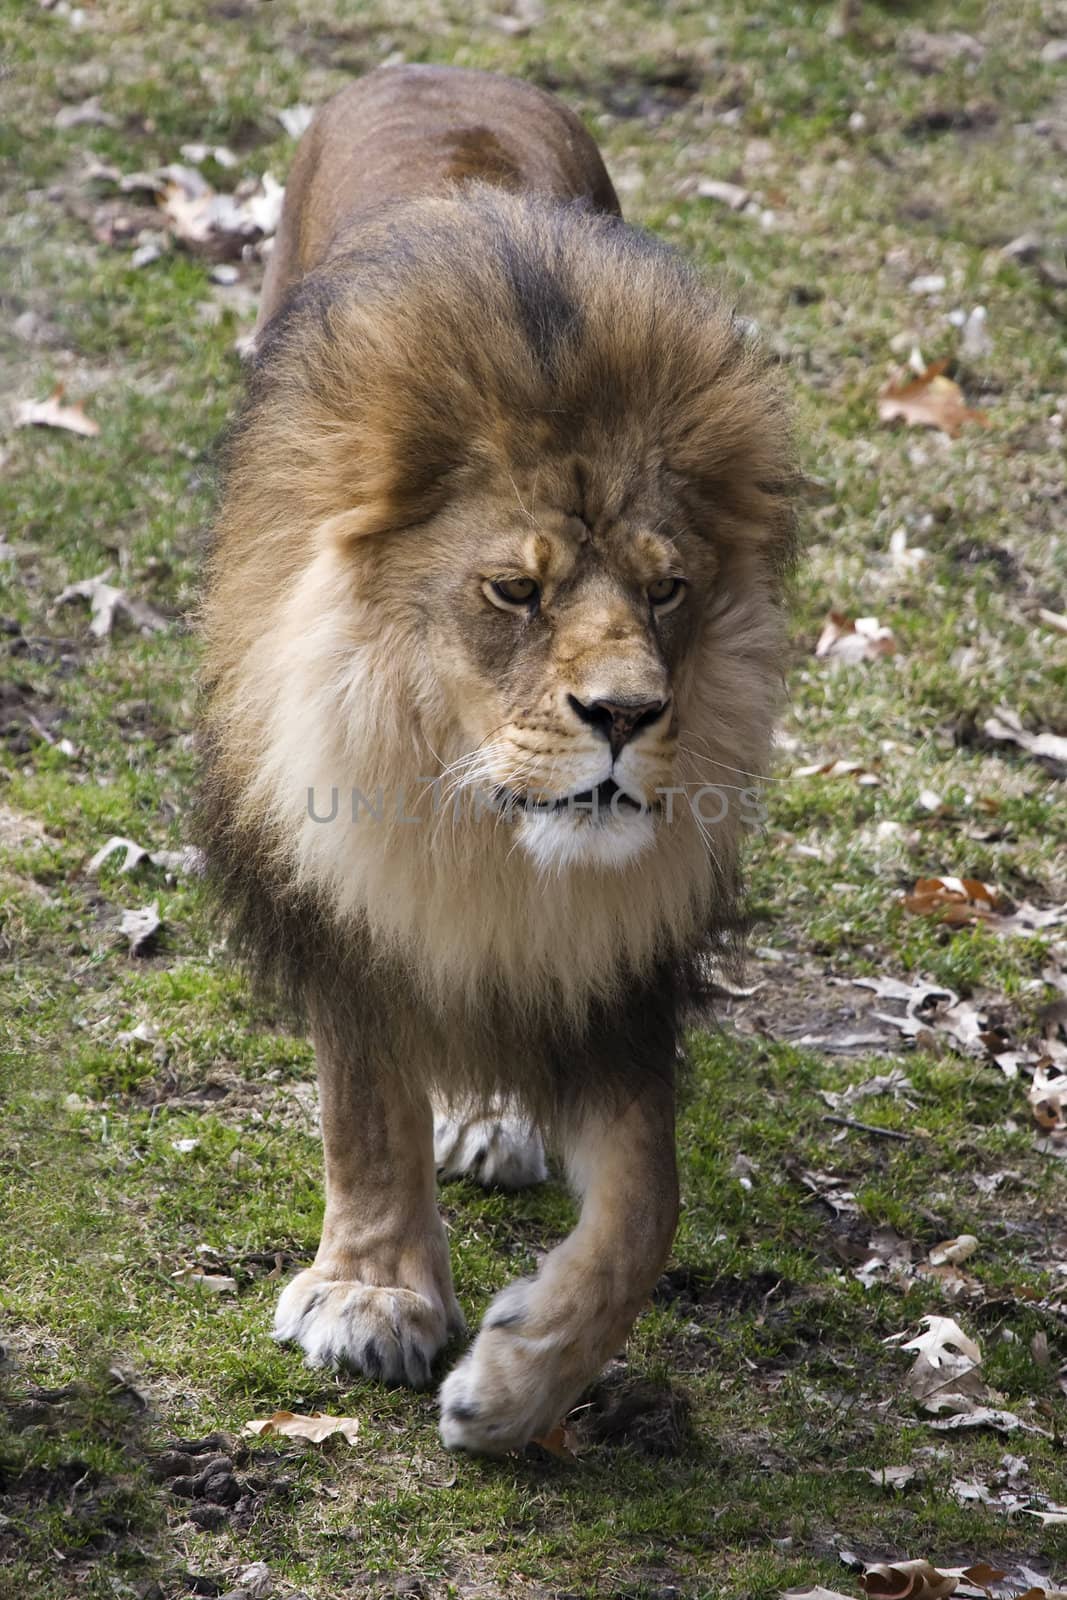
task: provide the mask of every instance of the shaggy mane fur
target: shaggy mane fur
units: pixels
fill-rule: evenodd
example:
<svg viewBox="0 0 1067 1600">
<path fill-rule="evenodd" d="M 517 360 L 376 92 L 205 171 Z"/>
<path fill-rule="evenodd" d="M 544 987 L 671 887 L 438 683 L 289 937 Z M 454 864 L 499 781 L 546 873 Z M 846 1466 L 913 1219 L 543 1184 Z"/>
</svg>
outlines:
<svg viewBox="0 0 1067 1600">
<path fill-rule="evenodd" d="M 764 357 L 702 281 L 670 249 L 608 214 L 475 186 L 390 207 L 363 222 L 296 291 L 262 336 L 243 409 L 232 431 L 202 618 L 206 648 L 200 836 L 240 954 L 298 1008 L 365 1032 L 375 1017 L 401 1004 L 436 1051 L 435 1076 L 474 1094 L 508 1089 L 550 1114 L 565 1079 L 604 1083 L 619 1061 L 669 1060 L 679 1012 L 704 950 L 736 947 L 741 824 L 732 813 L 709 841 L 693 826 L 665 829 L 655 851 L 615 873 L 583 868 L 546 880 L 512 849 L 505 828 L 462 820 L 449 828 L 343 825 L 351 787 L 414 791 L 456 750 L 456 733 L 441 702 L 420 616 L 439 623 L 440 591 L 428 588 L 423 554 L 447 539 L 477 540 L 476 526 L 456 534 L 468 499 L 504 473 L 521 493 L 549 461 L 566 463 L 589 520 L 626 504 L 650 478 L 666 485 L 685 522 L 713 547 L 719 578 L 676 690 L 687 701 L 692 761 L 683 776 L 736 791 L 764 772 L 783 665 L 777 594 L 791 554 L 790 437 L 780 388 Z M 310 787 L 323 805 L 340 788 L 342 822 L 316 826 L 306 815 Z M 401 564 L 411 602 L 405 611 L 381 573 Z"/>
</svg>

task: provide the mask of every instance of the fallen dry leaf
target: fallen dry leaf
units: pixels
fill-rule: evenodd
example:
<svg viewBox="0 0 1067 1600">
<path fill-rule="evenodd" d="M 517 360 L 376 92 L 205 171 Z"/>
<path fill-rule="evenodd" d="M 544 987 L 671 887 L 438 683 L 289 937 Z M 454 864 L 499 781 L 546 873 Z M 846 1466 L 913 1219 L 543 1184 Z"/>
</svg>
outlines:
<svg viewBox="0 0 1067 1600">
<path fill-rule="evenodd" d="M 243 182 L 233 194 L 215 191 L 196 167 L 171 164 L 148 177 L 158 185 L 158 201 L 174 235 L 190 252 L 217 261 L 240 258 L 246 246 L 274 233 L 279 225 L 284 189 L 268 172 L 257 182 Z"/>
<path fill-rule="evenodd" d="M 1025 1422 L 1016 1414 L 1010 1411 L 978 1405 L 928 1424 L 931 1428 L 940 1431 L 959 1431 L 964 1429 L 988 1426 L 1002 1433 L 1012 1433 L 1019 1430 L 1050 1438 L 1054 1436 L 1046 1430 Z M 955 1396 L 946 1396 L 946 1401 L 954 1400 Z M 932 1404 L 928 1409 L 937 1409 Z"/>
<path fill-rule="evenodd" d="M 882 778 L 858 761 L 837 760 L 820 764 L 808 765 L 794 769 L 792 774 L 793 778 L 826 777 L 851 777 L 861 786 L 879 786 Z"/>
<path fill-rule="evenodd" d="M 869 1253 L 862 1263 L 853 1270 L 853 1277 L 867 1289 L 888 1278 L 905 1279 L 913 1277 L 912 1246 L 891 1228 L 885 1227 L 877 1230 L 868 1241 L 867 1249 Z"/>
<path fill-rule="evenodd" d="M 208 1273 L 201 1267 L 187 1267 L 171 1273 L 172 1280 L 218 1295 L 236 1292 L 237 1286 L 236 1281 L 232 1276 Z"/>
<path fill-rule="evenodd" d="M 125 857 L 118 870 L 123 873 L 129 872 L 148 856 L 148 851 L 131 840 L 118 836 L 112 836 L 93 856 L 87 864 L 85 869 L 88 875 L 95 875 L 106 860 L 119 849 L 125 850 Z"/>
<path fill-rule="evenodd" d="M 974 1366 L 981 1365 L 982 1357 L 979 1346 L 965 1334 L 953 1318 L 927 1314 L 921 1320 L 926 1330 L 899 1347 L 903 1350 L 914 1350 L 926 1357 L 934 1367 L 949 1366 L 962 1357 Z M 896 1342 L 901 1336 L 893 1335 L 886 1343 Z"/>
<path fill-rule="evenodd" d="M 985 1562 L 979 1562 L 967 1567 L 955 1569 L 947 1569 L 948 1573 L 955 1577 L 961 1578 L 974 1585 L 988 1590 L 990 1585 L 1000 1582 L 1009 1576 L 1004 1569 L 996 1568 Z"/>
<path fill-rule="evenodd" d="M 857 1051 L 864 1051 L 872 1047 L 881 1048 L 885 1043 L 885 1037 L 881 1031 L 862 1030 L 856 1031 L 846 1028 L 836 1029 L 828 1034 L 806 1034 L 794 1037 L 794 1042 L 797 1047 L 817 1050 L 827 1054 L 851 1054 Z"/>
<path fill-rule="evenodd" d="M 960 343 L 961 352 L 966 359 L 973 362 L 982 360 L 991 355 L 993 350 L 993 343 L 989 333 L 987 308 L 980 305 L 974 307 L 966 317 L 962 325 Z"/>
<path fill-rule="evenodd" d="M 61 404 L 66 387 L 60 382 L 46 400 L 39 402 L 25 401 L 17 404 L 15 410 L 15 427 L 40 426 L 69 431 L 84 437 L 94 437 L 100 434 L 100 426 L 86 414 L 81 403 L 66 405 Z"/>
<path fill-rule="evenodd" d="M 179 150 L 184 159 L 195 166 L 199 166 L 211 158 L 222 168 L 232 168 L 238 164 L 238 157 L 228 147 L 211 145 L 199 142 L 183 144 Z"/>
<path fill-rule="evenodd" d="M 854 980 L 858 986 L 868 987 L 893 999 L 905 999 L 907 1008 L 903 1017 L 881 1012 L 872 1013 L 876 1019 L 896 1027 L 902 1035 L 934 1051 L 941 1042 L 969 1057 L 983 1059 L 992 1054 L 1007 1076 L 1012 1076 L 1011 1063 L 1002 1063 L 997 1052 L 1004 1053 L 1005 1037 L 991 1022 L 986 1010 L 959 1000 L 953 993 L 922 982 L 911 986 L 891 980 Z M 1021 1061 L 1028 1058 L 1018 1052 Z"/>
<path fill-rule="evenodd" d="M 915 1360 L 905 1380 L 908 1391 L 925 1409 L 937 1413 L 946 1410 L 969 1411 L 987 1394 L 986 1386 L 980 1370 L 982 1357 L 978 1345 L 966 1335 L 955 1320 L 948 1317 L 929 1315 L 922 1318 L 924 1331 L 911 1340 L 901 1344 L 902 1334 L 894 1335 L 883 1341 L 887 1344 L 899 1343 L 901 1350 L 916 1351 Z"/>
<path fill-rule="evenodd" d="M 74 1112 L 99 1109 L 97 1103 L 83 1097 L 76 1093 L 71 1093 L 64 1097 L 63 1102 L 65 1109 Z"/>
<path fill-rule="evenodd" d="M 490 15 L 490 24 L 503 33 L 513 37 L 525 37 L 545 21 L 546 11 L 544 0 L 513 0 L 510 10 L 503 13 L 494 13 Z"/>
<path fill-rule="evenodd" d="M 577 1461 L 577 1434 L 562 1421 L 543 1436 L 535 1436 L 531 1442 L 559 1459 L 571 1462 Z"/>
<path fill-rule="evenodd" d="M 146 955 L 162 925 L 157 902 L 153 902 L 150 906 L 136 910 L 125 910 L 122 914 L 119 931 L 128 941 L 130 954 L 136 957 Z"/>
<path fill-rule="evenodd" d="M 933 916 L 952 925 L 961 925 L 986 919 L 1004 906 L 1001 896 L 994 887 L 976 879 L 948 876 L 919 878 L 912 891 L 901 898 L 906 910 L 917 914 Z"/>
<path fill-rule="evenodd" d="M 143 230 L 138 235 L 140 242 L 130 257 L 130 265 L 135 269 L 140 269 L 150 265 L 164 254 L 169 242 L 168 236 L 163 232 Z"/>
<path fill-rule="evenodd" d="M 338 1433 L 350 1444 L 355 1444 L 360 1427 L 359 1419 L 352 1417 L 343 1417 L 315 1412 L 305 1415 L 282 1410 L 273 1413 L 269 1418 L 245 1422 L 243 1431 L 250 1435 L 264 1437 L 275 1435 L 302 1438 L 315 1443 L 319 1443 Z"/>
<path fill-rule="evenodd" d="M 902 1490 L 912 1483 L 918 1476 L 918 1468 L 907 1465 L 880 1468 L 860 1468 L 876 1486 L 898 1490 Z"/>
<path fill-rule="evenodd" d="M 748 189 L 729 182 L 711 179 L 699 180 L 695 191 L 699 198 L 709 199 L 725 205 L 735 211 L 741 211 L 748 203 L 752 195 Z"/>
<path fill-rule="evenodd" d="M 939 1571 L 925 1560 L 912 1560 L 893 1563 L 879 1563 L 869 1566 L 858 1581 L 871 1600 L 941 1600 L 953 1594 L 957 1586 L 956 1578 Z"/>
<path fill-rule="evenodd" d="M 1037 620 L 1050 629 L 1060 634 L 1067 635 L 1067 615 L 1039 606 L 1034 613 Z"/>
<path fill-rule="evenodd" d="M 730 1175 L 736 1178 L 741 1186 L 747 1191 L 751 1191 L 754 1186 L 754 1179 L 758 1174 L 759 1170 L 758 1165 L 742 1152 L 738 1152 L 730 1166 Z"/>
<path fill-rule="evenodd" d="M 1012 911 L 994 916 L 987 925 L 996 933 L 1027 934 L 1067 923 L 1067 905 L 1040 908 L 1026 902 L 1016 902 Z"/>
<path fill-rule="evenodd" d="M 1039 1063 L 1035 1068 L 1032 1084 L 1028 1091 L 1028 1099 L 1034 1120 L 1046 1132 L 1061 1134 L 1067 1129 L 1067 1073 L 1050 1064 Z"/>
<path fill-rule="evenodd" d="M 983 1298 L 983 1289 L 980 1280 L 952 1264 L 932 1265 L 926 1261 L 918 1264 L 915 1270 L 916 1277 L 936 1284 L 942 1296 L 953 1301 L 966 1299 L 976 1301 Z"/>
<path fill-rule="evenodd" d="M 970 1258 L 978 1250 L 978 1240 L 974 1235 L 964 1234 L 936 1246 L 930 1250 L 928 1258 L 932 1266 L 956 1265 Z"/>
<path fill-rule="evenodd" d="M 87 875 L 95 876 L 107 859 L 120 850 L 126 852 L 118 870 L 123 874 L 130 873 L 144 861 L 170 872 L 198 875 L 204 870 L 204 853 L 192 845 L 178 850 L 150 850 L 125 837 L 113 836 L 91 858 L 85 868 Z"/>
<path fill-rule="evenodd" d="M 891 628 L 881 625 L 875 617 L 849 618 L 840 612 L 830 611 L 813 652 L 818 659 L 830 658 L 851 663 L 875 659 L 894 654 L 897 647 Z"/>
<path fill-rule="evenodd" d="M 1047 732 L 1034 734 L 1026 730 L 1017 714 L 1004 707 L 998 707 L 994 715 L 984 721 L 983 730 L 987 737 L 996 741 L 1014 743 L 1031 755 L 1040 760 L 1067 764 L 1067 737 Z"/>
<path fill-rule="evenodd" d="M 286 133 L 290 138 L 297 139 L 306 131 L 314 116 L 314 107 L 304 104 L 295 104 L 290 107 L 277 109 L 274 114 Z"/>
<path fill-rule="evenodd" d="M 813 1587 L 796 1587 L 780 1592 L 780 1600 L 855 1600 L 855 1596 L 847 1596 L 841 1591 L 832 1591 L 820 1585 Z"/>
<path fill-rule="evenodd" d="M 863 978 L 853 980 L 855 986 L 867 988 L 883 998 L 905 1002 L 910 1013 L 925 1006 L 934 1000 L 943 998 L 953 1002 L 958 998 L 953 992 L 925 980 L 913 982 L 889 978 Z"/>
<path fill-rule="evenodd" d="M 170 182 L 163 193 L 161 205 L 168 222 L 178 240 L 190 250 L 222 259 L 229 257 L 239 258 L 245 243 L 251 243 L 257 235 L 257 228 L 229 195 L 219 194 L 210 189 L 205 193 L 191 193 L 189 186 Z"/>
<path fill-rule="evenodd" d="M 895 1099 L 903 1099 L 908 1108 L 914 1108 L 914 1102 L 909 1101 L 907 1095 L 914 1092 L 914 1085 L 902 1069 L 895 1068 L 886 1074 L 880 1074 L 850 1086 L 843 1091 L 820 1091 L 821 1096 L 830 1109 L 836 1111 L 848 1108 L 863 1100 L 884 1095 L 888 1095 Z"/>
<path fill-rule="evenodd" d="M 258 1561 L 248 1565 L 239 1571 L 237 1577 L 237 1592 L 242 1600 L 268 1600 L 275 1588 L 275 1583 L 269 1567 L 266 1562 Z"/>
<path fill-rule="evenodd" d="M 53 126 L 61 131 L 81 126 L 105 126 L 114 127 L 119 125 L 119 118 L 103 110 L 100 104 L 99 96 L 95 95 L 78 104 L 63 106 L 53 117 Z"/>
<path fill-rule="evenodd" d="M 965 422 L 976 422 L 986 426 L 988 419 L 984 412 L 967 407 L 958 383 L 943 375 L 948 361 L 942 360 L 927 366 L 922 374 L 906 382 L 890 383 L 881 393 L 878 403 L 878 417 L 885 422 L 901 420 L 910 426 L 922 426 L 935 428 L 954 438 Z"/>
<path fill-rule="evenodd" d="M 165 186 L 167 179 L 160 173 L 138 172 L 124 174 L 104 164 L 93 164 L 86 176 L 105 186 L 112 183 L 116 184 L 121 194 L 149 203 L 154 202 Z"/>
<path fill-rule="evenodd" d="M 906 1387 L 911 1396 L 927 1411 L 937 1415 L 947 1412 L 955 1414 L 969 1414 L 986 1398 L 988 1390 L 980 1369 L 964 1357 L 947 1357 L 936 1365 L 920 1352 L 906 1378 Z"/>
<path fill-rule="evenodd" d="M 132 1029 L 121 1031 L 114 1036 L 116 1045 L 138 1048 L 142 1046 L 151 1046 L 154 1050 L 162 1044 L 159 1032 L 155 1025 L 148 1021 L 142 1021 Z"/>
<path fill-rule="evenodd" d="M 266 238 L 276 233 L 281 217 L 284 199 L 284 186 L 278 183 L 270 173 L 266 172 L 262 177 L 260 185 L 244 202 L 247 213 Z"/>
<path fill-rule="evenodd" d="M 946 876 L 919 879 L 910 893 L 901 897 L 901 905 L 911 913 L 933 917 L 948 926 L 960 927 L 981 923 L 995 934 L 1025 935 L 1067 923 L 1067 906 L 1038 907 L 1026 902 L 1012 902 L 996 887 L 976 879 Z"/>
<path fill-rule="evenodd" d="M 971 1181 L 981 1194 L 989 1197 L 996 1193 L 1004 1183 L 1022 1184 L 1022 1174 L 1016 1170 L 1003 1170 L 987 1174 L 971 1174 Z"/>
<path fill-rule="evenodd" d="M 991 1597 L 992 1586 L 1003 1582 L 1010 1574 L 983 1561 L 963 1567 L 939 1569 L 924 1560 L 905 1560 L 891 1563 L 870 1563 L 858 1581 L 869 1600 L 944 1600 L 957 1593 L 960 1581 L 969 1586 L 964 1593 L 973 1594 L 976 1589 Z M 817 1585 L 813 1587 L 800 1586 L 780 1592 L 780 1600 L 854 1600 L 842 1592 Z M 1017 1593 L 1014 1600 L 1067 1600 L 1063 1590 L 1034 1586 L 1023 1593 Z M 1025 1582 L 1038 1575 L 1024 1567 L 1019 1569 Z"/>
<path fill-rule="evenodd" d="M 1026 262 L 1033 261 L 1043 247 L 1043 241 L 1041 236 L 1032 232 L 1027 232 L 1015 237 L 1000 248 L 1000 255 L 1005 259 Z"/>
<path fill-rule="evenodd" d="M 829 1174 L 813 1170 L 800 1173 L 801 1181 L 813 1194 L 819 1200 L 831 1208 L 836 1215 L 857 1215 L 859 1209 L 854 1192 L 847 1186 L 848 1180 Z"/>
<path fill-rule="evenodd" d="M 892 532 L 889 543 L 889 552 L 890 564 L 894 569 L 904 572 L 915 572 L 928 560 L 928 551 L 922 547 L 908 545 L 907 529 L 903 525 Z"/>
<path fill-rule="evenodd" d="M 97 638 L 106 637 L 112 632 L 116 619 L 122 616 L 145 636 L 163 630 L 168 626 L 167 620 L 146 603 L 132 598 L 122 589 L 108 583 L 109 572 L 105 572 L 94 577 L 69 585 L 57 596 L 54 605 L 58 606 L 77 600 L 87 600 L 90 605 L 90 633 Z"/>
<path fill-rule="evenodd" d="M 954 1478 L 950 1486 L 951 1495 L 962 1505 L 975 1504 L 987 1505 L 993 1503 L 995 1498 L 988 1485 L 978 1480 L 967 1480 Z"/>
</svg>

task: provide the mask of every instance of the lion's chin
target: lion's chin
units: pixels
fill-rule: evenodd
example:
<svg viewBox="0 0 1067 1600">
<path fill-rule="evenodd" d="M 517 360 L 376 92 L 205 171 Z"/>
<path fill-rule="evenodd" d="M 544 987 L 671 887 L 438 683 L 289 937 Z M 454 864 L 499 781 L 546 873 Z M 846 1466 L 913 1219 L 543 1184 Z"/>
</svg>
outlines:
<svg viewBox="0 0 1067 1600">
<path fill-rule="evenodd" d="M 654 844 L 657 825 L 655 815 L 649 811 L 634 811 L 595 818 L 571 810 L 525 812 L 517 819 L 518 843 L 533 860 L 540 872 L 560 873 L 574 867 L 597 867 L 618 870 L 649 849 Z"/>
</svg>

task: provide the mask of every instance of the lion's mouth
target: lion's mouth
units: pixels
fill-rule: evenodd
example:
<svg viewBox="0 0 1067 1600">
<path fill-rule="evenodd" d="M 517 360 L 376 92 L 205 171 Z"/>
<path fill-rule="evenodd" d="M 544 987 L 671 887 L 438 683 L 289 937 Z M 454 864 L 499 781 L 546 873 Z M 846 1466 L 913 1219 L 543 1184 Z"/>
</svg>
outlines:
<svg viewBox="0 0 1067 1600">
<path fill-rule="evenodd" d="M 543 814 L 572 814 L 594 818 L 608 818 L 628 814 L 641 814 L 653 808 L 646 805 L 618 785 L 613 778 L 607 777 L 593 788 L 552 799 L 534 792 L 522 793 L 502 788 L 497 791 L 497 800 L 503 810 Z"/>
</svg>

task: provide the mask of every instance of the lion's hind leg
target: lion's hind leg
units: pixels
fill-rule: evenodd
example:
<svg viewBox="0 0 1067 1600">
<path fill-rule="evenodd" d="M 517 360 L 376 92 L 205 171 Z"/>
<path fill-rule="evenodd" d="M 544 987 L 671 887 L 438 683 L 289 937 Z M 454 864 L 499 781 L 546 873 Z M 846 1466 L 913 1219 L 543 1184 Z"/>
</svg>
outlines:
<svg viewBox="0 0 1067 1600">
<path fill-rule="evenodd" d="M 487 1188 L 494 1187 L 512 1190 L 535 1185 L 545 1181 L 547 1173 L 543 1140 L 537 1127 L 531 1119 L 501 1103 L 485 1108 L 466 1107 L 434 1100 L 434 1158 L 439 1177 L 445 1182 L 465 1175 Z"/>
</svg>

